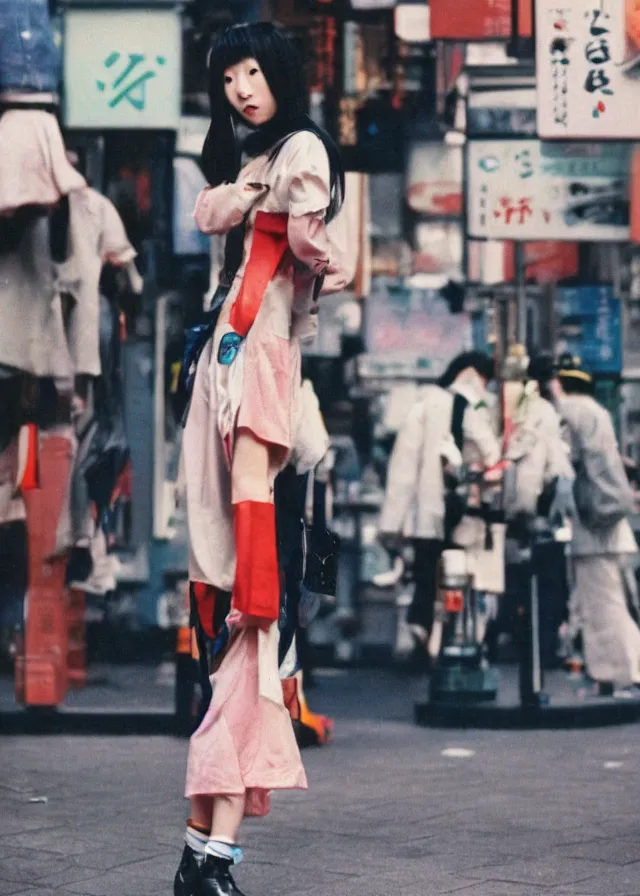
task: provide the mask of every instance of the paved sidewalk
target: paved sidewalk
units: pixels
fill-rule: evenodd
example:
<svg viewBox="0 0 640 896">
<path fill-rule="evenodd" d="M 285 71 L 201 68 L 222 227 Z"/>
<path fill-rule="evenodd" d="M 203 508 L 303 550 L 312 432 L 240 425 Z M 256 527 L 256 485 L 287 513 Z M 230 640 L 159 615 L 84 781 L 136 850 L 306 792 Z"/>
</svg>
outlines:
<svg viewBox="0 0 640 896">
<path fill-rule="evenodd" d="M 637 727 L 575 732 L 451 732 L 420 729 L 412 726 L 410 683 L 385 672 L 324 675 L 310 697 L 313 706 L 336 714 L 336 738 L 332 747 L 304 751 L 311 787 L 310 794 L 278 794 L 268 820 L 247 822 L 244 832 L 246 863 L 237 871 L 237 883 L 248 896 L 429 896 L 454 893 L 464 896 L 640 896 L 640 756 Z M 170 896 L 187 805 L 181 798 L 187 742 L 168 738 L 22 738 L 0 738 L 0 896 Z M 451 748 L 467 751 L 473 755 L 442 755 Z"/>
</svg>

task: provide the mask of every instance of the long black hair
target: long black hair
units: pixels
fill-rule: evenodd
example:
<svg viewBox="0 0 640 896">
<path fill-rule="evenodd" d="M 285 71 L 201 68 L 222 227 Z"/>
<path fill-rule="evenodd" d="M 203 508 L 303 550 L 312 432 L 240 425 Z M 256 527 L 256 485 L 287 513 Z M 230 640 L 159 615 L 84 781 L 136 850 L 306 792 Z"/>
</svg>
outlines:
<svg viewBox="0 0 640 896">
<path fill-rule="evenodd" d="M 271 23 L 259 22 L 228 27 L 218 37 L 212 46 L 209 62 L 209 91 L 211 123 L 203 149 L 201 165 L 208 182 L 213 186 L 235 180 L 240 168 L 241 152 L 236 139 L 236 126 L 242 119 L 229 103 L 224 91 L 224 71 L 249 57 L 257 60 L 277 105 L 277 112 L 273 119 L 251 133 L 245 142 L 244 148 L 247 153 L 255 156 L 275 147 L 290 134 L 306 130 L 315 133 L 323 143 L 329 159 L 331 178 L 330 202 L 327 212 L 327 220 L 331 220 L 339 211 L 344 195 L 344 171 L 337 146 L 328 134 L 307 115 L 302 60 L 293 42 Z"/>
</svg>

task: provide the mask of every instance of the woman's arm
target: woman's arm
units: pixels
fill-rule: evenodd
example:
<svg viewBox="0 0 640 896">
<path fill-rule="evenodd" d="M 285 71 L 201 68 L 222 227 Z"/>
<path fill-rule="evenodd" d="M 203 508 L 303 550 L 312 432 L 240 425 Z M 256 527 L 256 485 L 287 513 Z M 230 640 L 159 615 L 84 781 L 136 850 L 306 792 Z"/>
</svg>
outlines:
<svg viewBox="0 0 640 896">
<path fill-rule="evenodd" d="M 240 224 L 253 205 L 267 192 L 268 187 L 262 184 L 237 182 L 232 184 L 222 184 L 216 187 L 206 187 L 198 196 L 194 212 L 194 218 L 200 231 L 205 234 L 225 234 Z"/>
<path fill-rule="evenodd" d="M 300 132 L 293 137 L 287 158 L 289 197 L 288 239 L 291 252 L 314 276 L 325 276 L 322 293 L 342 290 L 346 285 L 346 279 L 341 270 L 337 253 L 328 236 L 325 219 L 330 200 L 330 173 L 327 153 L 320 139 L 312 132 Z"/>
</svg>

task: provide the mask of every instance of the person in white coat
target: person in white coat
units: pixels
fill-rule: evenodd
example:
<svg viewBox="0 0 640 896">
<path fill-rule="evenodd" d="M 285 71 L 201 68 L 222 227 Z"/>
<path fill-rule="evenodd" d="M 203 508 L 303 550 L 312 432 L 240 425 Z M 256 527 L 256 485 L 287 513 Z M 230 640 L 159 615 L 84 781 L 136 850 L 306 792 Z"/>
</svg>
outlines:
<svg viewBox="0 0 640 896">
<path fill-rule="evenodd" d="M 467 465 L 474 464 L 485 470 L 499 464 L 500 444 L 494 429 L 488 405 L 487 386 L 494 376 L 494 364 L 490 357 L 480 352 L 466 352 L 454 359 L 438 384 L 427 387 L 410 410 L 398 434 L 389 464 L 385 497 L 380 520 L 380 542 L 390 549 L 397 549 L 403 539 L 411 539 L 414 550 L 415 593 L 408 615 L 408 622 L 423 656 L 432 629 L 437 591 L 437 565 L 445 545 L 451 540 L 472 551 L 484 543 L 485 527 L 481 520 L 464 518 L 454 533 L 445 531 L 445 497 L 444 466 L 459 448 L 462 461 Z M 452 430 L 456 407 L 462 409 L 459 445 L 452 445 Z"/>
<path fill-rule="evenodd" d="M 594 399 L 592 377 L 574 361 L 566 358 L 557 376 L 562 390 L 558 403 L 569 440 L 576 477 L 575 492 L 577 511 L 573 534 L 572 553 L 574 559 L 575 589 L 572 598 L 572 622 L 581 628 L 587 674 L 597 683 L 598 693 L 610 695 L 616 686 L 623 688 L 640 684 L 640 629 L 629 612 L 628 598 L 635 596 L 635 581 L 630 573 L 630 558 L 639 551 L 628 519 L 634 508 L 634 496 L 626 475 L 610 414 Z"/>
<path fill-rule="evenodd" d="M 508 524 L 509 537 L 530 543 L 532 522 L 546 520 L 548 527 L 562 526 L 576 515 L 573 497 L 574 472 L 567 443 L 564 438 L 560 416 L 552 401 L 549 384 L 555 380 L 556 370 L 552 354 L 541 353 L 531 360 L 510 420 L 510 434 L 505 446 L 505 459 L 507 466 L 504 473 L 503 506 Z M 534 564 L 538 585 L 539 625 L 541 662 L 546 669 L 558 666 L 558 632 L 567 612 L 568 598 L 567 570 L 564 544 L 552 538 L 536 540 Z M 529 589 L 529 569 L 519 563 L 510 567 L 516 589 Z M 518 603 L 510 600 L 503 609 L 507 612 Z"/>
</svg>

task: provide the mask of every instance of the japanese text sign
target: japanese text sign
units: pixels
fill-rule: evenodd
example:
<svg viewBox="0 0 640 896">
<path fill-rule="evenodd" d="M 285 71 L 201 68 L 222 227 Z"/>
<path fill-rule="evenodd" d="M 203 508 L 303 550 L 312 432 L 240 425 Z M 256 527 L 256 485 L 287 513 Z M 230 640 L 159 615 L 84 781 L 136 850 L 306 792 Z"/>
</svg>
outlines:
<svg viewBox="0 0 640 896">
<path fill-rule="evenodd" d="M 621 301 L 615 297 L 611 286 L 586 286 L 574 288 L 558 289 L 555 306 L 556 312 L 557 343 L 556 349 L 559 353 L 567 351 L 580 357 L 586 368 L 592 372 L 614 374 L 620 373 L 622 366 L 621 320 Z"/>
<path fill-rule="evenodd" d="M 494 239 L 525 240 L 615 241 L 627 240 L 629 232 L 629 211 L 628 184 L 631 147 L 626 144 L 551 143 L 534 140 L 506 140 L 502 141 L 470 141 L 468 159 L 469 187 L 467 196 L 468 228 L 470 236 Z"/>
<path fill-rule="evenodd" d="M 177 129 L 181 108 L 181 31 L 179 15 L 175 10 L 87 10 L 73 9 L 66 12 L 65 25 L 64 70 L 66 109 L 65 122 L 68 127 L 138 129 Z"/>
<path fill-rule="evenodd" d="M 640 117 L 635 113 L 640 97 L 640 0 L 536 0 L 536 22 L 538 106 L 538 127 L 541 138 L 609 138 L 634 139 L 640 137 Z"/>
</svg>

